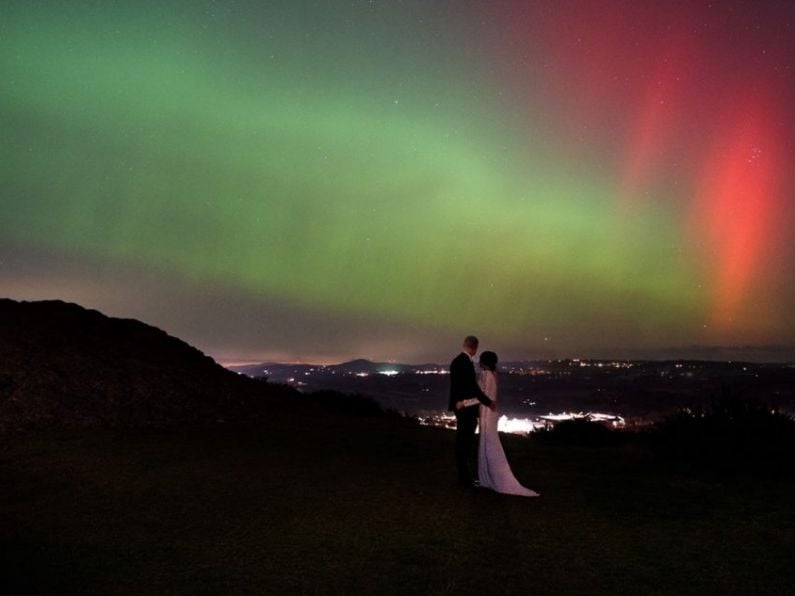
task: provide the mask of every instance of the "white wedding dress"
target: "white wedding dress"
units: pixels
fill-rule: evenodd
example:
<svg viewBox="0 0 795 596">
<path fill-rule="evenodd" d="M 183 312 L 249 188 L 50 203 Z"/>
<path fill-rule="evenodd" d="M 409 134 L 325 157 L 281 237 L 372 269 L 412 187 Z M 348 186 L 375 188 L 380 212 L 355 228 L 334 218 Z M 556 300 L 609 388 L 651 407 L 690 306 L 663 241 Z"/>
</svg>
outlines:
<svg viewBox="0 0 795 596">
<path fill-rule="evenodd" d="M 541 495 L 521 485 L 512 473 L 503 449 L 498 432 L 498 413 L 485 406 L 480 405 L 479 417 L 479 426 L 478 473 L 480 486 L 492 489 L 497 492 L 506 494 L 533 497 Z M 484 393 L 492 400 L 496 402 L 497 398 L 497 378 L 494 372 L 484 369 L 480 374 L 479 384 Z"/>
</svg>

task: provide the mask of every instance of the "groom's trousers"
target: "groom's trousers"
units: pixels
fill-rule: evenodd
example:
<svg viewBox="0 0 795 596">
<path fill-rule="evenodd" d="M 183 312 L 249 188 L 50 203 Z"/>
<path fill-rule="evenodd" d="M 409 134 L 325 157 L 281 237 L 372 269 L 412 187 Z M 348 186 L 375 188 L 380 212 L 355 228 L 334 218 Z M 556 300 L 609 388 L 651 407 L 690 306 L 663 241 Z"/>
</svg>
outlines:
<svg viewBox="0 0 795 596">
<path fill-rule="evenodd" d="M 456 461 L 458 477 L 458 481 L 462 486 L 471 487 L 474 479 L 470 465 L 470 461 L 473 456 L 475 441 L 475 431 L 477 426 L 479 408 L 476 406 L 459 409 L 455 413 L 457 422 L 456 435 Z"/>
</svg>

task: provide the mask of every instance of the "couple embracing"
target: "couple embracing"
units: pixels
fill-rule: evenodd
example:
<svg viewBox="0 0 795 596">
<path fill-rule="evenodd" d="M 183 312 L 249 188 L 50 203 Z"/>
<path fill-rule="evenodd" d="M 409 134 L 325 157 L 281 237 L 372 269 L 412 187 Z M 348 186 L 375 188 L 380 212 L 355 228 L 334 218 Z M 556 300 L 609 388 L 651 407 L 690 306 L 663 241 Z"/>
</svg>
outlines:
<svg viewBox="0 0 795 596">
<path fill-rule="evenodd" d="M 532 497 L 540 495 L 536 492 L 522 486 L 515 478 L 507 461 L 498 433 L 498 415 L 496 409 L 498 383 L 497 370 L 497 356 L 494 352 L 486 351 L 481 354 L 479 361 L 481 371 L 478 379 L 476 374 L 473 359 L 478 349 L 479 341 L 475 336 L 469 336 L 464 341 L 462 352 L 450 364 L 450 396 L 449 409 L 454 412 L 457 420 L 456 441 L 456 460 L 459 485 L 463 488 L 479 487 L 492 489 L 500 493 Z M 478 447 L 478 479 L 474 478 L 469 465 L 469 460 L 475 441 L 475 429 L 480 424 L 480 437 Z"/>
</svg>

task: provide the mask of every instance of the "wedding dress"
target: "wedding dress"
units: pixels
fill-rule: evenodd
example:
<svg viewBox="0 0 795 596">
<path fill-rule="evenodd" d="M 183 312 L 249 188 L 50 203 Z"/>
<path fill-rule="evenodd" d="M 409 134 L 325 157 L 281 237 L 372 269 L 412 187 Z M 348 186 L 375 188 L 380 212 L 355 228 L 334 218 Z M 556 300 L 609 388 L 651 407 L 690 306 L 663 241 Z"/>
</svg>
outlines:
<svg viewBox="0 0 795 596">
<path fill-rule="evenodd" d="M 534 491 L 524 487 L 517 481 L 510 468 L 502 446 L 498 432 L 498 413 L 480 404 L 478 464 L 479 483 L 481 487 L 490 488 L 499 493 L 532 497 L 541 496 Z M 497 378 L 494 372 L 487 370 L 483 370 L 480 375 L 479 384 L 484 393 L 492 400 L 496 402 L 497 398 Z"/>
</svg>

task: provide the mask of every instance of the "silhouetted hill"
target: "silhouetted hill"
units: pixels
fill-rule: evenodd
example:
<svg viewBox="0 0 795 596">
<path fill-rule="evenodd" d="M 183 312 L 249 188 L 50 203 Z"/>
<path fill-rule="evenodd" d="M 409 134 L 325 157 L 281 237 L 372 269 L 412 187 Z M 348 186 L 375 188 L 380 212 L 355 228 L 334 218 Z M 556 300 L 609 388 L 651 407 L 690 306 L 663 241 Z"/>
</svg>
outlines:
<svg viewBox="0 0 795 596">
<path fill-rule="evenodd" d="M 359 358 L 336 365 L 336 367 L 344 369 L 355 369 L 360 370 L 363 372 L 375 372 L 380 364 L 367 359 Z"/>
<path fill-rule="evenodd" d="M 267 415 L 267 407 L 277 399 L 296 394 L 292 389 L 252 380 L 227 370 L 198 350 L 156 328 L 135 320 L 111 318 L 98 312 L 60 301 L 24 302 L 0 299 L 0 429 L 40 427 L 125 426 L 159 426 L 180 423 L 210 423 L 251 419 L 259 414 Z"/>
</svg>

